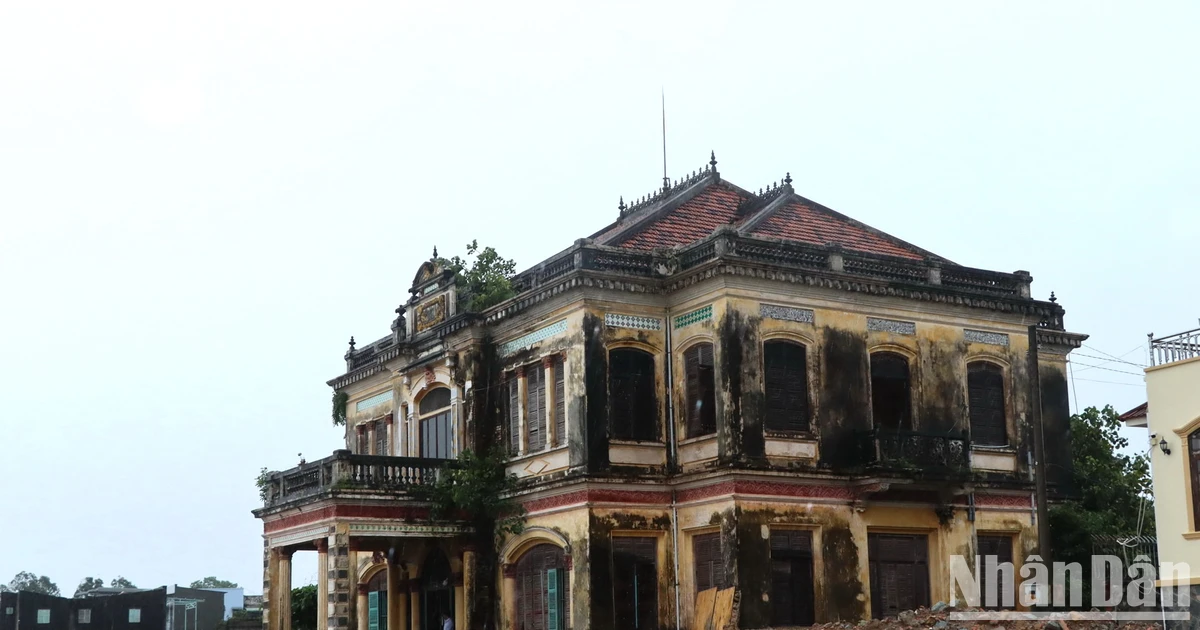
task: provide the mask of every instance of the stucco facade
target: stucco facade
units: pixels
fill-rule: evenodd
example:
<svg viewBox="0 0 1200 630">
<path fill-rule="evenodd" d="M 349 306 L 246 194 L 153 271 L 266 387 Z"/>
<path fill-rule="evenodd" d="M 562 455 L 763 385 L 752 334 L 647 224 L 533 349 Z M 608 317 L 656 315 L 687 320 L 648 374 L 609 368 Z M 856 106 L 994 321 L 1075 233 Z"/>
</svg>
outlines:
<svg viewBox="0 0 1200 630">
<path fill-rule="evenodd" d="M 900 606 L 950 599 L 949 557 L 975 555 L 981 536 L 1009 547 L 1016 562 L 1034 547 L 1029 334 L 1036 327 L 1041 408 L 1053 492 L 1069 492 L 1069 426 L 1065 380 L 1065 356 L 1085 337 L 1064 331 L 1060 304 L 1030 298 L 1030 275 L 964 268 L 795 195 L 789 179 L 755 195 L 723 180 L 711 165 L 630 207 L 622 203 L 618 221 L 514 278 L 515 297 L 481 312 L 468 312 L 454 278 L 434 259 L 421 267 L 391 335 L 347 352 L 347 372 L 329 383 L 345 399 L 347 452 L 269 477 L 264 508 L 266 627 L 288 630 L 282 616 L 292 552 L 317 549 L 324 574 L 322 630 L 430 628 L 429 606 L 445 607 L 461 628 L 670 628 L 688 625 L 702 587 L 736 587 L 740 592 L 740 628 L 760 628 L 881 616 Z M 406 488 L 433 478 L 442 456 L 502 447 L 527 514 L 524 531 L 481 550 L 460 522 L 434 522 Z"/>
</svg>

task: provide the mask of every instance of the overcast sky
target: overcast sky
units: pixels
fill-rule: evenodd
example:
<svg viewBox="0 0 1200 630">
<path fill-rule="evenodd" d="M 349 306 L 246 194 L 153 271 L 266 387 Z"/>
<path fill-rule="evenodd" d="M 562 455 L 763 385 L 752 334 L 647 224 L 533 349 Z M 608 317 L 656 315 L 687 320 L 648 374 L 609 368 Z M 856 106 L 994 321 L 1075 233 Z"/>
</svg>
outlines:
<svg viewBox="0 0 1200 630">
<path fill-rule="evenodd" d="M 1197 234 L 1200 5 L 1187 2 L 709 3 L 681 3 L 281 3 L 3 3 L 0 10 L 0 408 L 4 431 L 0 459 L 0 583 L 22 569 L 48 575 L 69 595 L 82 577 L 123 575 L 145 587 L 217 575 L 261 592 L 262 544 L 254 479 L 261 466 L 278 469 L 327 455 L 341 444 L 341 432 L 330 425 L 328 379 L 341 373 L 347 339 L 384 336 L 420 263 L 435 245 L 448 256 L 475 237 L 528 267 L 617 218 L 617 201 L 651 192 L 661 181 L 660 89 L 666 89 L 669 172 L 676 176 L 703 165 L 713 149 L 725 178 L 752 190 L 791 173 L 797 192 L 959 263 L 1003 271 L 1030 270 L 1036 298 L 1057 292 L 1069 329 L 1092 335 L 1075 360 L 1073 406 L 1142 403 L 1146 332 L 1164 334 L 1197 327 Z M 296 584 L 315 580 L 315 556 L 298 557 Z"/>
</svg>

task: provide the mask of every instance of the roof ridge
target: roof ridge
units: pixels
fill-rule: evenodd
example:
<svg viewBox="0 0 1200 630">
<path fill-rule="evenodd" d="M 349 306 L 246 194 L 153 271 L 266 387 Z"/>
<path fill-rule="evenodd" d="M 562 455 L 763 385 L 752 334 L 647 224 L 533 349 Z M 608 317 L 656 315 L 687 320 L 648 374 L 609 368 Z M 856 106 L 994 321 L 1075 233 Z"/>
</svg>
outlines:
<svg viewBox="0 0 1200 630">
<path fill-rule="evenodd" d="M 627 207 L 622 196 L 618 207 L 620 214 L 617 221 L 603 228 L 590 236 L 597 244 L 612 245 L 631 236 L 641 227 L 668 213 L 712 186 L 723 182 L 716 168 L 715 152 L 712 152 L 709 164 L 657 191 L 643 196 Z"/>
</svg>

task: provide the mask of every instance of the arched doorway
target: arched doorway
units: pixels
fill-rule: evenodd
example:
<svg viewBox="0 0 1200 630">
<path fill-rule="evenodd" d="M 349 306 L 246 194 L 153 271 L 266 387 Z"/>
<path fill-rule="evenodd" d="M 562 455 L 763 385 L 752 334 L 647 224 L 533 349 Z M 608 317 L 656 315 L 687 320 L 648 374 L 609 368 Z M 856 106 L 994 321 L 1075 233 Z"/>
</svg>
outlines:
<svg viewBox="0 0 1200 630">
<path fill-rule="evenodd" d="M 387 630 L 387 570 L 382 570 L 377 572 L 368 582 L 367 586 L 368 598 L 368 630 Z"/>
<path fill-rule="evenodd" d="M 439 548 L 433 548 L 424 563 L 420 577 L 421 591 L 421 606 L 422 630 L 441 630 L 442 626 L 441 616 L 444 612 L 454 618 L 455 614 L 454 587 L 449 559 Z"/>
<path fill-rule="evenodd" d="M 513 627 L 517 630 L 563 630 L 566 626 L 566 603 L 569 599 L 569 581 L 566 573 L 566 559 L 563 549 L 552 544 L 544 543 L 532 547 L 521 556 L 516 564 L 516 600 L 515 604 L 516 616 Z"/>
</svg>

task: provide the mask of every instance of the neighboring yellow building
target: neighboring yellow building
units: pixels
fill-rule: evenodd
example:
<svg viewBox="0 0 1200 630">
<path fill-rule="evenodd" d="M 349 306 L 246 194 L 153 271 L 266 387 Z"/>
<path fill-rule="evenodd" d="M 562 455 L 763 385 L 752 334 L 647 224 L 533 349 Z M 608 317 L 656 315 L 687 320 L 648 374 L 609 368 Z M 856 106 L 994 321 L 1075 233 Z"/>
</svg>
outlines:
<svg viewBox="0 0 1200 630">
<path fill-rule="evenodd" d="M 1146 371 L 1147 404 L 1121 416 L 1129 426 L 1147 426 L 1154 448 L 1150 449 L 1159 563 L 1186 563 L 1191 568 L 1172 572 L 1159 571 L 1163 585 L 1200 584 L 1200 329 L 1187 332 L 1150 340 L 1152 364 Z"/>
<path fill-rule="evenodd" d="M 714 157 L 706 167 L 620 211 L 617 221 L 515 277 L 516 297 L 476 313 L 437 257 L 421 266 L 390 335 L 347 352 L 347 372 L 329 382 L 345 405 L 347 450 L 264 479 L 264 575 L 267 630 L 287 630 L 291 553 L 315 549 L 320 559 L 321 630 L 440 629 L 439 612 L 449 612 L 459 628 L 534 630 L 687 627 L 698 591 L 713 587 L 739 588 L 741 628 L 783 627 L 885 615 L 950 598 L 949 557 L 985 551 L 1019 560 L 1035 547 L 1028 327 L 1037 326 L 1041 406 L 1052 492 L 1064 492 L 1071 475 L 1065 356 L 1086 337 L 1064 331 L 1061 305 L 1031 298 L 1028 272 L 1001 273 L 960 266 L 794 194 L 790 177 L 755 194 L 721 179 Z M 472 546 L 462 523 L 433 521 L 411 492 L 464 449 L 504 448 L 528 515 L 525 531 L 485 551 Z"/>
</svg>

